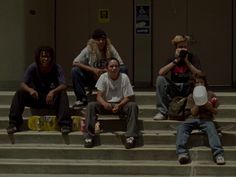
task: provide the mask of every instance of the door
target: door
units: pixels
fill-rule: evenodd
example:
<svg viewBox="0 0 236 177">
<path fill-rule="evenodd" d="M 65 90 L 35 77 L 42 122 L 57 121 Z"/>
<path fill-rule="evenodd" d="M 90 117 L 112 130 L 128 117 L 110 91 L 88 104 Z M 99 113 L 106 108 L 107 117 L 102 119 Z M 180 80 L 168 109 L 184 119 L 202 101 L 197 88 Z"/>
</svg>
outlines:
<svg viewBox="0 0 236 177">
<path fill-rule="evenodd" d="M 192 38 L 194 42 L 190 49 L 197 54 L 201 61 L 203 71 L 207 76 L 210 85 L 219 86 L 232 86 L 232 10 L 232 0 L 227 0 L 223 1 L 219 0 L 212 0 L 206 1 L 200 0 L 160 0 L 158 1 L 153 1 L 153 44 L 153 85 L 155 85 L 155 81 L 159 68 L 164 65 L 168 56 L 175 50 L 171 44 L 171 39 L 177 34 L 189 34 Z"/>
<path fill-rule="evenodd" d="M 106 32 L 123 60 L 128 68 L 130 77 L 132 76 L 133 70 L 133 2 L 125 0 L 95 0 L 97 1 L 91 0 L 84 1 L 72 0 L 69 1 L 65 0 L 56 0 L 56 54 L 57 60 L 63 67 L 65 71 L 68 82 L 71 84 L 71 69 L 73 60 L 80 52 L 86 45 L 88 40 L 91 36 L 94 29 L 98 28 L 102 28 Z M 107 15 L 103 19 L 103 11 Z"/>
</svg>

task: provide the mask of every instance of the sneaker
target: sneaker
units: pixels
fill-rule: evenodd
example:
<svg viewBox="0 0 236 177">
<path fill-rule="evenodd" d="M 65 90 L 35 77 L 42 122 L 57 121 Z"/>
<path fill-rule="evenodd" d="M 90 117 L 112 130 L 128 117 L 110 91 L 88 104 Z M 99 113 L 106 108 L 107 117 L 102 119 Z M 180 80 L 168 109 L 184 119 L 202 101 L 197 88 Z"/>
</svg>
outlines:
<svg viewBox="0 0 236 177">
<path fill-rule="evenodd" d="M 64 126 L 62 127 L 61 128 L 61 133 L 64 135 L 66 135 L 70 133 L 71 132 L 71 128 L 68 126 Z"/>
<path fill-rule="evenodd" d="M 14 125 L 9 125 L 7 128 L 7 132 L 8 134 L 12 134 L 18 131 L 18 128 Z"/>
<path fill-rule="evenodd" d="M 135 140 L 134 137 L 128 137 L 127 139 L 126 137 L 125 148 L 128 149 L 134 148 L 135 144 Z"/>
<path fill-rule="evenodd" d="M 93 146 L 93 139 L 91 138 L 85 138 L 84 141 L 84 147 L 87 148 L 92 148 Z"/>
<path fill-rule="evenodd" d="M 178 160 L 180 164 L 185 164 L 189 163 L 190 159 L 188 154 L 179 154 L 178 156 Z"/>
<path fill-rule="evenodd" d="M 219 165 L 224 165 L 225 163 L 225 161 L 223 155 L 218 155 L 215 159 L 216 164 Z"/>
<path fill-rule="evenodd" d="M 76 101 L 73 105 L 73 107 L 80 107 L 84 105 L 85 104 L 81 101 L 80 100 Z"/>
<path fill-rule="evenodd" d="M 88 86 L 86 94 L 87 96 L 91 96 L 93 93 L 93 88 L 89 87 Z"/>
<path fill-rule="evenodd" d="M 166 116 L 161 113 L 157 113 L 153 118 L 155 120 L 163 120 L 167 119 Z"/>
<path fill-rule="evenodd" d="M 95 134 L 100 134 L 101 130 L 100 123 L 98 120 L 95 124 Z"/>
</svg>

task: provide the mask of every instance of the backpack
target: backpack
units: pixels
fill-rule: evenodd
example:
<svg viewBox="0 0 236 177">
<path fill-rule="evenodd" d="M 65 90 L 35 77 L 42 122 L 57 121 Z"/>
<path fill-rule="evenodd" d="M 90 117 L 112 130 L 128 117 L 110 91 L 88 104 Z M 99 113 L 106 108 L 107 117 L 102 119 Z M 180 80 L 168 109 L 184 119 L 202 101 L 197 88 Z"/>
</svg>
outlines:
<svg viewBox="0 0 236 177">
<path fill-rule="evenodd" d="M 177 120 L 182 121 L 185 119 L 185 108 L 187 101 L 187 97 L 177 96 L 178 97 L 174 97 L 171 101 L 169 105 L 168 114 L 169 119 L 173 120 Z"/>
</svg>

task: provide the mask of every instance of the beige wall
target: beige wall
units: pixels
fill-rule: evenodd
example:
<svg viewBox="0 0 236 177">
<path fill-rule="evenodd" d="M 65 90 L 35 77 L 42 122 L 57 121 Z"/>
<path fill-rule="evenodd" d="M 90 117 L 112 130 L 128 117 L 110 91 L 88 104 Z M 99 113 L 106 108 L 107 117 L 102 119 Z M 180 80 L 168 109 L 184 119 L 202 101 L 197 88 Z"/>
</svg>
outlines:
<svg viewBox="0 0 236 177">
<path fill-rule="evenodd" d="M 152 16 L 151 0 L 135 0 L 134 2 L 135 10 L 134 15 L 135 13 L 134 22 L 134 85 L 137 87 L 143 88 L 147 87 L 147 88 L 151 87 L 152 83 L 152 28 L 151 30 L 152 24 L 151 22 Z M 141 31 L 139 30 L 144 31 L 146 30 L 150 32 L 140 32 Z M 141 28 L 140 25 L 142 23 L 146 25 L 141 25 Z"/>
<path fill-rule="evenodd" d="M 89 0 L 85 1 L 71 0 L 57 0 L 56 3 L 56 50 L 58 62 L 64 66 L 66 75 L 70 84 L 71 82 L 71 68 L 73 59 L 76 57 L 85 46 L 92 33 L 94 29 L 98 28 L 102 28 L 106 32 L 128 68 L 132 80 L 133 67 L 132 65 L 133 55 L 133 32 L 132 34 L 133 26 L 133 6 L 132 1 L 122 0 L 116 1 L 118 0 Z M 99 9 L 108 9 L 110 15 L 110 19 L 108 23 L 100 23 L 98 16 Z"/>
<path fill-rule="evenodd" d="M 1 36 L 0 45 L 0 55 L 1 53 L 0 61 L 1 65 L 0 66 L 0 87 L 4 89 L 9 86 L 14 87 L 18 84 L 19 79 L 20 79 L 23 72 L 25 63 L 23 59 L 24 59 L 24 1 L 4 0 L 0 0 L 0 32 Z"/>
<path fill-rule="evenodd" d="M 232 19 L 233 23 L 233 41 L 232 43 L 233 47 L 232 45 L 233 53 L 232 59 L 233 63 L 233 74 L 232 72 L 233 76 L 233 85 L 236 86 L 236 9 L 235 11 L 236 7 L 236 3 L 234 0 L 233 2 L 232 9 L 234 9 L 233 12 L 233 21 Z"/>
<path fill-rule="evenodd" d="M 102 28 L 106 31 L 128 67 L 129 71 L 129 75 L 134 84 L 143 84 L 149 85 L 150 81 L 154 86 L 158 69 L 165 63 L 166 59 L 173 50 L 169 40 L 176 34 L 183 34 L 187 33 L 193 36 L 196 42 L 192 47 L 192 50 L 197 52 L 202 61 L 203 68 L 207 75 L 211 85 L 221 85 L 228 86 L 236 82 L 236 3 L 232 0 L 210 0 L 206 1 L 200 0 L 152 0 L 148 1 L 144 0 L 88 0 L 86 1 L 78 0 L 0 0 L 0 31 L 1 35 L 0 48 L 1 58 L 0 73 L 0 90 L 9 89 L 15 90 L 18 86 L 25 69 L 33 60 L 33 53 L 36 47 L 40 45 L 50 45 L 55 47 L 56 51 L 57 61 L 62 65 L 65 70 L 68 82 L 71 82 L 70 70 L 72 61 L 85 45 L 93 30 L 98 27 Z M 149 39 L 142 36 L 138 36 L 133 32 L 134 28 L 134 13 L 135 3 L 152 2 L 153 7 L 152 12 L 153 23 L 152 34 Z M 100 23 L 98 20 L 98 9 L 108 9 L 110 13 L 110 19 L 109 23 Z"/>
<path fill-rule="evenodd" d="M 223 1 L 219 0 L 210 0 L 206 1 L 202 0 L 180 0 L 176 1 L 170 0 L 159 0 L 157 1 L 153 1 L 153 10 L 154 14 L 153 21 L 153 43 L 154 75 L 156 75 L 160 67 L 164 65 L 168 56 L 172 54 L 173 50 L 173 47 L 170 42 L 172 38 L 175 34 L 189 34 L 195 41 L 194 45 L 192 45 L 192 50 L 197 53 L 201 60 L 202 68 L 206 74 L 211 85 L 227 86 L 231 85 L 232 77 L 232 13 L 231 0 L 227 0 Z"/>
<path fill-rule="evenodd" d="M 0 32 L 1 36 L 0 45 L 0 51 L 1 55 L 0 60 L 1 63 L 0 68 L 0 90 L 10 89 L 14 90 L 18 87 L 25 69 L 34 59 L 33 53 L 36 47 L 44 44 L 53 46 L 54 42 L 54 9 L 53 0 L 0 0 Z M 30 10 L 35 10 L 35 15 L 30 14 Z"/>
</svg>

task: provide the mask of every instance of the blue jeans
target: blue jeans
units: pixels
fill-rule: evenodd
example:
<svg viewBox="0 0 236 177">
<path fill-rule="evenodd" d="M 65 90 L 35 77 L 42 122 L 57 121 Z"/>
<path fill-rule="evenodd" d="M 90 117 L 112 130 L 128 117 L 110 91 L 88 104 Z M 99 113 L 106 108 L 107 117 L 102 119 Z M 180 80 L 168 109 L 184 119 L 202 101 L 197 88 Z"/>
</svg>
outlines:
<svg viewBox="0 0 236 177">
<path fill-rule="evenodd" d="M 202 120 L 198 118 L 189 118 L 181 124 L 179 126 L 177 131 L 176 144 L 176 151 L 177 155 L 182 154 L 188 154 L 189 152 L 187 148 L 187 142 L 192 130 L 196 129 L 200 129 L 202 131 L 207 134 L 210 147 L 211 147 L 214 158 L 215 157 L 220 154 L 221 155 L 223 155 L 224 152 L 216 129 L 214 123 L 210 120 Z"/>
<path fill-rule="evenodd" d="M 78 67 L 73 67 L 72 70 L 72 79 L 73 87 L 77 100 L 79 100 L 81 101 L 85 99 L 86 101 L 87 99 L 85 87 L 86 86 L 93 88 L 94 87 L 96 83 L 96 79 L 94 78 L 93 74 L 89 72 L 83 71 Z"/>
<path fill-rule="evenodd" d="M 78 67 L 73 67 L 72 70 L 72 79 L 73 87 L 77 100 L 83 101 L 84 99 L 87 100 L 86 92 L 85 87 L 86 86 L 92 88 L 94 88 L 96 84 L 97 81 L 94 76 L 93 73 L 84 71 L 82 70 Z M 125 65 L 121 65 L 120 68 L 120 72 L 123 73 L 128 74 L 128 71 Z"/>
<path fill-rule="evenodd" d="M 164 76 L 158 76 L 156 82 L 156 106 L 158 111 L 164 115 L 167 115 L 168 113 L 169 104 L 172 98 L 176 97 L 177 96 L 187 96 L 189 93 L 189 84 L 185 83 L 175 83 L 168 79 Z"/>
</svg>

